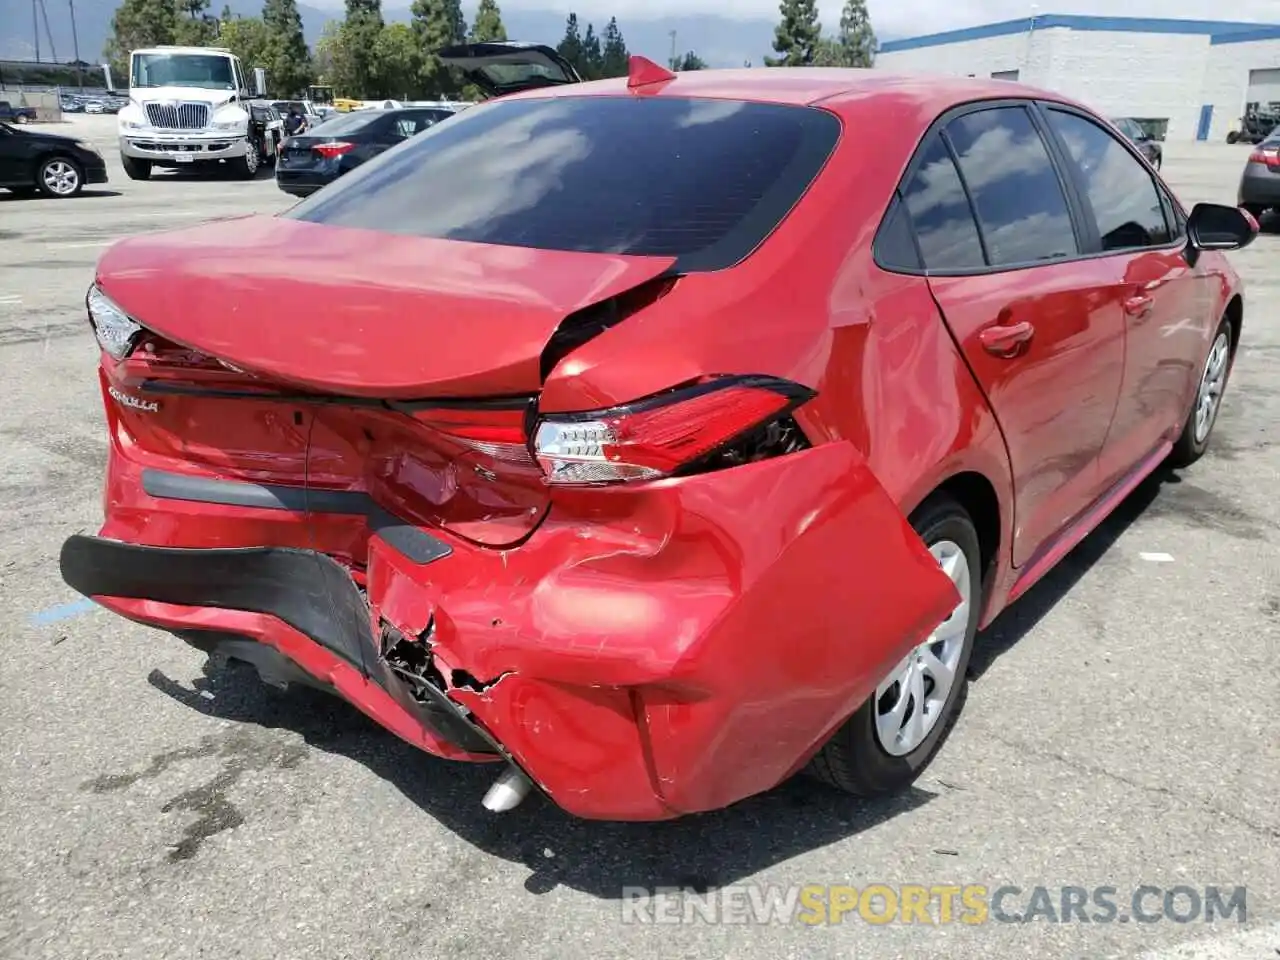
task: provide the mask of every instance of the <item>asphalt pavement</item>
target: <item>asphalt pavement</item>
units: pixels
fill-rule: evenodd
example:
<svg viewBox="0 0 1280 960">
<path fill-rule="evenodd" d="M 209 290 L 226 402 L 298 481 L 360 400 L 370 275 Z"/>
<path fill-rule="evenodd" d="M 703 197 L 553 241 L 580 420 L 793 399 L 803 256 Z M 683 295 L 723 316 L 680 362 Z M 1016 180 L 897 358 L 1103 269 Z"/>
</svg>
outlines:
<svg viewBox="0 0 1280 960">
<path fill-rule="evenodd" d="M 113 117 L 79 117 L 55 128 L 95 139 L 108 157 L 110 183 L 71 201 L 19 200 L 0 193 L 0 510 L 0 956 L 7 958 L 549 958 L 986 958 L 1147 956 L 1150 960 L 1258 960 L 1280 954 L 1280 548 L 1280 232 L 1232 256 L 1248 283 L 1243 343 L 1210 454 L 1180 475 L 1153 479 L 979 641 L 967 707 L 944 751 L 910 795 L 891 803 L 859 803 L 802 780 L 724 811 L 660 825 L 575 822 L 536 797 L 508 815 L 489 815 L 479 804 L 495 768 L 450 764 L 414 751 L 341 703 L 308 691 L 277 693 L 236 668 L 202 669 L 202 656 L 173 639 L 82 603 L 59 579 L 56 555 L 65 536 L 98 529 L 106 438 L 83 298 L 98 254 L 116 238 L 232 214 L 281 211 L 291 202 L 266 175 L 253 183 L 160 173 L 147 183 L 127 181 L 113 146 Z M 1039 885 L 1056 907 L 1063 887 L 1116 887 L 1120 910 L 1113 922 L 874 922 L 876 910 L 854 909 L 839 923 L 706 922 L 707 911 L 812 887 L 1013 886 L 1003 914 L 1026 914 Z M 1166 177 L 1185 200 L 1231 202 L 1247 147 L 1167 144 Z M 1158 914 L 1164 891 L 1247 888 L 1247 913 L 1207 922 L 1186 905 L 1149 923 L 1130 914 L 1131 892 L 1146 886 Z M 668 886 L 704 891 L 649 923 L 626 889 Z"/>
</svg>

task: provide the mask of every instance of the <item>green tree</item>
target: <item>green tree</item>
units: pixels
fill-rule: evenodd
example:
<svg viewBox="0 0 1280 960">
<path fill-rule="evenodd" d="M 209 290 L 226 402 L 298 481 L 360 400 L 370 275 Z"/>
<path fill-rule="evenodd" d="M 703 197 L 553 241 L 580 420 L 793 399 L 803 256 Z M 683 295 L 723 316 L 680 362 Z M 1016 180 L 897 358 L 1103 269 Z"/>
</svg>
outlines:
<svg viewBox="0 0 1280 960">
<path fill-rule="evenodd" d="M 358 99 L 378 98 L 385 95 L 378 87 L 377 45 L 384 26 L 380 0 L 346 0 L 346 16 L 341 28 L 345 59 L 346 82 L 344 88 L 347 96 Z"/>
<path fill-rule="evenodd" d="M 671 69 L 678 72 L 683 72 L 701 70 L 708 68 L 706 64 L 694 51 L 688 51 L 682 55 L 675 57 L 671 65 Z"/>
<path fill-rule="evenodd" d="M 200 46 L 211 44 L 218 34 L 218 20 L 209 13 L 210 0 L 177 0 L 175 4 L 178 14 L 175 31 L 175 42 L 184 45 Z"/>
<path fill-rule="evenodd" d="M 125 86 L 128 82 L 122 82 L 128 75 L 129 52 L 134 49 L 175 43 L 178 25 L 178 12 L 174 0 L 124 0 L 113 15 L 110 33 L 103 50 L 104 59 L 110 64 L 118 85 Z"/>
<path fill-rule="evenodd" d="M 872 28 L 865 0 L 846 0 L 841 13 L 838 41 L 843 53 L 843 65 L 851 67 L 868 68 L 873 66 L 877 44 L 876 37 Z"/>
<path fill-rule="evenodd" d="M 496 0 L 479 0 L 474 22 L 470 34 L 470 40 L 474 42 L 501 42 L 509 39 L 501 18 L 501 13 Z"/>
<path fill-rule="evenodd" d="M 466 26 L 459 0 L 414 0 L 411 7 L 411 28 L 420 52 L 419 85 L 427 97 L 435 98 L 458 95 L 461 89 L 461 79 L 443 65 L 435 53 L 442 48 L 466 41 Z"/>
<path fill-rule="evenodd" d="M 218 24 L 216 39 L 218 45 L 225 47 L 240 58 L 251 78 L 253 68 L 268 63 L 271 45 L 271 37 L 269 29 L 262 19 L 257 17 L 249 18 L 230 15 L 230 9 L 224 9 L 222 18 Z M 267 81 L 271 82 L 270 72 Z"/>
<path fill-rule="evenodd" d="M 603 33 L 603 68 L 602 73 L 604 77 L 620 77 L 628 75 L 629 53 L 615 17 L 611 17 Z"/>
<path fill-rule="evenodd" d="M 316 46 L 316 59 L 317 68 L 334 88 L 335 95 L 343 97 L 363 98 L 374 95 L 360 84 L 369 82 L 365 69 L 365 60 L 359 57 L 353 47 L 353 33 L 347 21 L 328 21 Z"/>
<path fill-rule="evenodd" d="M 266 67 L 268 86 L 277 96 L 290 97 L 302 95 L 314 76 L 310 53 L 304 37 L 302 19 L 295 0 L 264 0 L 262 18 L 270 38 L 270 44 L 261 61 L 245 64 L 250 67 L 261 66 Z"/>
<path fill-rule="evenodd" d="M 764 58 L 766 65 L 772 67 L 784 66 L 788 67 L 812 65 L 821 39 L 821 29 L 816 0 L 781 0 L 779 5 L 780 21 L 776 28 L 773 50 L 781 56 Z"/>
<path fill-rule="evenodd" d="M 577 15 L 572 12 L 568 14 L 564 36 L 556 48 L 559 55 L 571 64 L 579 73 L 585 77 L 585 65 L 583 61 L 583 54 L 584 50 Z"/>
<path fill-rule="evenodd" d="M 379 89 L 388 96 L 399 99 L 416 99 L 421 89 L 421 72 L 423 55 L 410 24 L 392 23 L 385 26 L 379 38 L 376 49 L 379 73 Z"/>
<path fill-rule="evenodd" d="M 595 33 L 593 25 L 589 23 L 582 42 L 582 65 L 584 69 L 583 75 L 584 79 L 590 80 L 601 79 L 604 75 L 604 58 L 600 37 Z"/>
</svg>

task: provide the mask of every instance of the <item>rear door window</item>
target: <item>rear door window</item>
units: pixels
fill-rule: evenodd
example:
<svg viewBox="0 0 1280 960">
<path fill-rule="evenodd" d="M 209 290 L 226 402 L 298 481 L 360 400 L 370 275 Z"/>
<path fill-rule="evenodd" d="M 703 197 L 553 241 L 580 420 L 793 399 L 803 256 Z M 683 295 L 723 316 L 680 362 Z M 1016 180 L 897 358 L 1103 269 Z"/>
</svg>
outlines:
<svg viewBox="0 0 1280 960">
<path fill-rule="evenodd" d="M 947 148 L 939 136 L 933 135 L 920 156 L 916 171 L 905 186 L 904 198 L 926 268 L 930 270 L 982 270 L 986 265 L 982 243 L 965 189 Z"/>
<path fill-rule="evenodd" d="M 986 109 L 962 115 L 947 125 L 946 133 L 957 155 L 959 167 L 971 196 L 991 266 L 1005 266 L 1073 257 L 1080 252 L 1066 195 L 1045 143 L 1025 107 L 1015 106 Z"/>
<path fill-rule="evenodd" d="M 750 253 L 785 217 L 818 174 L 839 139 L 840 123 L 834 115 L 819 108 L 726 100 L 665 97 L 560 97 L 493 101 L 470 108 L 416 136 L 404 149 L 389 151 L 282 214 L 300 220 L 410 235 L 545 249 L 678 257 L 684 270 L 711 270 L 729 267 Z"/>
<path fill-rule="evenodd" d="M 1166 212 L 1154 180 L 1146 165 L 1133 155 L 1125 145 L 1100 125 L 1077 114 L 1056 109 L 1047 110 L 1050 125 L 1064 144 L 1077 172 L 1077 176 L 1096 220 L 1103 250 L 1112 251 L 1163 245 L 1172 242 L 1173 232 L 1166 220 Z"/>
</svg>

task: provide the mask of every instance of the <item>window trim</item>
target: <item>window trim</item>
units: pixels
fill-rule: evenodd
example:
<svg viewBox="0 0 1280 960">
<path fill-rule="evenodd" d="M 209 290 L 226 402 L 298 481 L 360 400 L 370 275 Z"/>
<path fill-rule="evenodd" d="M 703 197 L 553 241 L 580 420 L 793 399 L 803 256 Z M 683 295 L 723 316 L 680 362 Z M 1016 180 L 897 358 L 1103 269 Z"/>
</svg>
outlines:
<svg viewBox="0 0 1280 960">
<path fill-rule="evenodd" d="M 1186 238 L 1177 227 L 1177 200 L 1165 187 L 1154 170 L 1135 144 L 1126 137 L 1118 137 L 1086 112 L 1065 104 L 1039 101 L 1036 106 L 1044 112 L 1045 127 L 1058 145 L 1069 174 L 1086 205 L 1085 209 L 1095 238 L 1095 252 L 1090 256 L 1124 256 L 1142 252 L 1161 251 L 1170 251 L 1186 245 Z M 1081 172 L 1070 156 L 1069 150 L 1052 126 L 1047 114 L 1054 111 L 1071 115 L 1091 124 L 1127 150 L 1132 158 L 1149 178 L 1156 192 L 1166 226 L 1170 228 L 1171 240 L 1163 244 L 1106 250 L 1101 249 L 1101 239 L 1092 205 L 1088 200 L 1085 185 L 1080 178 Z M 1173 207 L 1175 212 L 1175 224 L 1168 224 L 1166 204 Z"/>
<path fill-rule="evenodd" d="M 879 269 L 893 274 L 928 277 L 959 277 L 982 276 L 1089 261 L 1106 257 L 1131 256 L 1136 252 L 1186 250 L 1187 238 L 1184 230 L 1168 244 L 1119 250 L 1102 250 L 1096 219 L 1081 190 L 1078 171 L 1064 144 L 1050 125 L 1045 110 L 1054 109 L 1074 114 L 1097 125 L 1097 118 L 1071 104 L 1033 97 L 1005 97 L 968 101 L 952 105 L 936 117 L 921 134 L 906 165 L 886 203 L 872 242 L 872 260 Z M 926 265 L 916 269 L 892 265 L 883 258 L 880 249 L 880 237 L 890 214 L 895 198 L 905 203 L 905 191 L 921 166 L 926 146 L 934 135 L 942 137 L 968 195 L 968 188 L 948 138 L 943 137 L 945 126 L 966 114 L 1003 107 L 1022 107 L 1028 112 L 1045 145 L 1067 200 L 1080 252 L 1071 257 L 969 268 L 931 269 Z M 1158 192 L 1167 199 L 1184 223 L 1188 213 L 1155 171 L 1147 170 Z M 1137 161 L 1149 167 L 1134 144 L 1112 134 Z M 970 197 L 970 209 L 985 251 L 985 239 Z"/>
</svg>

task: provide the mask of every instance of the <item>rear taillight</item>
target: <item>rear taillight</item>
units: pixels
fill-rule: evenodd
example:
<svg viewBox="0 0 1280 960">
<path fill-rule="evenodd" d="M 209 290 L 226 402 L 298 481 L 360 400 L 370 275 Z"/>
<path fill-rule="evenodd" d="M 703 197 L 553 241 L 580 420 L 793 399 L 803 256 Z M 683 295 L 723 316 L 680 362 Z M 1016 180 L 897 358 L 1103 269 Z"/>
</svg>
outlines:
<svg viewBox="0 0 1280 960">
<path fill-rule="evenodd" d="M 313 146 L 312 149 L 321 156 L 327 159 L 338 157 L 349 152 L 354 149 L 355 144 L 348 142 L 336 141 L 334 142 L 326 143 Z"/>
<path fill-rule="evenodd" d="M 1262 164 L 1273 168 L 1280 167 L 1280 147 L 1276 148 L 1259 148 L 1254 150 L 1249 158 L 1249 162 Z"/>
<path fill-rule="evenodd" d="M 787 452 L 807 444 L 787 416 L 797 406 L 815 395 L 808 388 L 769 377 L 724 377 L 617 408 L 584 414 L 550 415 L 539 420 L 534 437 L 534 452 L 549 484 L 590 484 L 653 479 L 694 471 L 701 466 L 729 465 Z"/>
<path fill-rule="evenodd" d="M 102 349 L 118 361 L 129 355 L 144 332 L 143 327 L 132 319 L 94 283 L 86 293 L 86 309 L 96 337 Z"/>
</svg>

